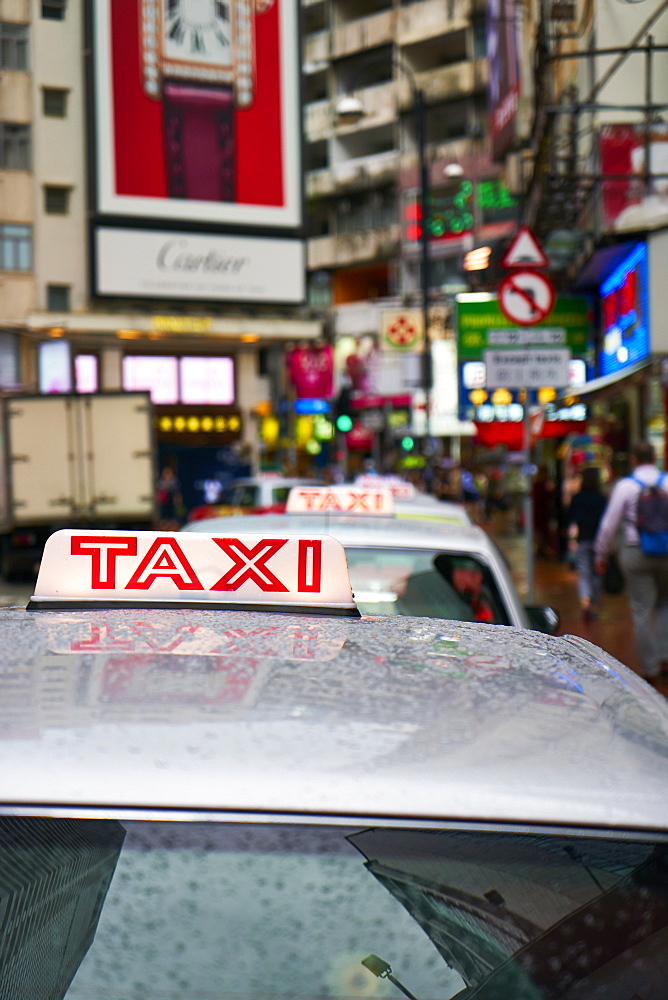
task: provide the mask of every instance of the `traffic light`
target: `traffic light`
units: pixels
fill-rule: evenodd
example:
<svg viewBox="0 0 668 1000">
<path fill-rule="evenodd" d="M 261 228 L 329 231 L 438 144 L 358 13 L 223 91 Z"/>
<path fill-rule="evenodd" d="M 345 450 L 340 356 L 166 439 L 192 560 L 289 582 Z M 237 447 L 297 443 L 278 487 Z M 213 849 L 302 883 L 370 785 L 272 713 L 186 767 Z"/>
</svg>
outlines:
<svg viewBox="0 0 668 1000">
<path fill-rule="evenodd" d="M 343 387 L 340 391 L 335 404 L 335 411 L 336 417 L 335 422 L 337 430 L 343 433 L 350 431 L 353 426 L 353 422 L 351 396 L 351 390 L 347 387 Z"/>
<path fill-rule="evenodd" d="M 401 446 L 404 451 L 409 451 L 413 449 L 415 442 L 412 437 L 407 435 L 402 438 L 401 442 Z"/>
</svg>

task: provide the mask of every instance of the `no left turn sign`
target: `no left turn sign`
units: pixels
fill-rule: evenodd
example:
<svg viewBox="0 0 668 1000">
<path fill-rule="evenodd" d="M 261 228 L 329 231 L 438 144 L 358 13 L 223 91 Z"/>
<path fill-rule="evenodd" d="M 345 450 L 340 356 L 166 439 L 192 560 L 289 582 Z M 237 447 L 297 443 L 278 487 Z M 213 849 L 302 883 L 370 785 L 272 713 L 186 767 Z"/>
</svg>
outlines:
<svg viewBox="0 0 668 1000">
<path fill-rule="evenodd" d="M 498 297 L 499 306 L 504 314 L 512 323 L 525 326 L 535 325 L 543 321 L 553 309 L 556 295 L 554 286 L 550 280 L 543 275 L 532 271 L 525 270 L 513 272 L 504 278 L 499 286 Z"/>
</svg>

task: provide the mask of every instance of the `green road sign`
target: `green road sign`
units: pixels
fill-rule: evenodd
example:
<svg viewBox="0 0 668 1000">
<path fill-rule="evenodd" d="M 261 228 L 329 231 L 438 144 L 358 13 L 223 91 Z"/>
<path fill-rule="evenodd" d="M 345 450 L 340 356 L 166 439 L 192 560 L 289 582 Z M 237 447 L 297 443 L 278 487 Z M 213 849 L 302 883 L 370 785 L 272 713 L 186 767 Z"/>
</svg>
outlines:
<svg viewBox="0 0 668 1000">
<path fill-rule="evenodd" d="M 458 361 L 483 360 L 483 351 L 491 349 L 540 347 L 545 348 L 569 347 L 574 358 L 586 355 L 589 345 L 591 322 L 591 305 L 587 297 L 572 295 L 558 296 L 554 307 L 539 326 L 523 327 L 514 326 L 501 311 L 496 298 L 470 301 L 467 294 L 456 304 Z"/>
</svg>

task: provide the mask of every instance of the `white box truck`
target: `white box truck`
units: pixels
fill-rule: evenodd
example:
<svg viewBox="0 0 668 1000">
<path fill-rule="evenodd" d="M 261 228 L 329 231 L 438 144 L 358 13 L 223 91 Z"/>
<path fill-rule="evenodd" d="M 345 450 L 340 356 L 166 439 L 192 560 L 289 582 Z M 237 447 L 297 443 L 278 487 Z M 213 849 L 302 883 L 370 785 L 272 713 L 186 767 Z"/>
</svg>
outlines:
<svg viewBox="0 0 668 1000">
<path fill-rule="evenodd" d="M 156 523 L 156 465 L 152 407 L 149 394 L 126 392 L 72 395 L 5 395 L 0 403 L 0 573 L 7 579 L 30 570 L 39 562 L 45 538 L 59 527 L 88 525 L 92 528 L 153 528 Z"/>
</svg>

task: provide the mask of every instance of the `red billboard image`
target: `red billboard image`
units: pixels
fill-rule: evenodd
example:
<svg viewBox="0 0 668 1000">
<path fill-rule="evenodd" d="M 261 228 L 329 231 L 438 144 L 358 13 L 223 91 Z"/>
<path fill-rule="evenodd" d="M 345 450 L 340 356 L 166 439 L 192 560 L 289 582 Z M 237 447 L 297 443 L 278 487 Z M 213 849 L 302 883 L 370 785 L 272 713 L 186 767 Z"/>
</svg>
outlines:
<svg viewBox="0 0 668 1000">
<path fill-rule="evenodd" d="M 300 223 L 298 46 L 297 41 L 295 0 L 113 0 L 96 0 L 94 13 L 98 160 L 98 206 L 101 212 L 267 226 L 296 226 Z"/>
</svg>

